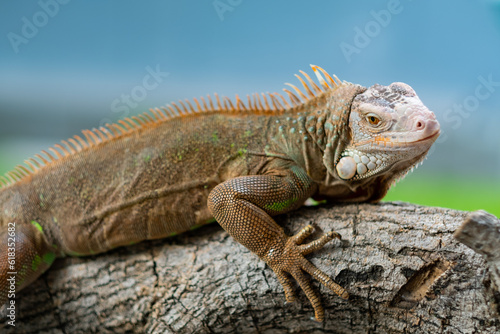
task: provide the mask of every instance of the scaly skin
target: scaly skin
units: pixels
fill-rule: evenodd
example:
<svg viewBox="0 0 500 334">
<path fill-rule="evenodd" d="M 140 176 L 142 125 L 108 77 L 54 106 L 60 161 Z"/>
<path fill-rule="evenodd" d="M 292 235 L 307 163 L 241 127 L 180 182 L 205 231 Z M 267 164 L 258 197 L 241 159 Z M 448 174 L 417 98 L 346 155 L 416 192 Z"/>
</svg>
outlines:
<svg viewBox="0 0 500 334">
<path fill-rule="evenodd" d="M 349 296 L 346 291 L 303 257 L 339 235 L 332 231 L 303 246 L 302 241 L 313 232 L 312 226 L 306 226 L 296 235 L 289 238 L 271 217 L 298 208 L 309 197 L 343 201 L 377 201 L 383 197 L 393 182 L 423 158 L 439 133 L 439 126 L 433 114 L 423 105 L 410 87 L 402 83 L 366 88 L 349 83 L 336 81 L 320 68 L 313 66 L 321 86 L 317 85 L 304 73 L 309 85 L 304 84 L 307 96 L 292 86 L 301 98 L 287 90 L 291 104 L 274 93 L 267 99 L 254 98 L 247 107 L 237 98 L 234 104 L 226 98 L 215 107 L 195 100 L 197 108 L 176 105 L 160 110 L 98 130 L 84 131 L 85 141 L 76 136 L 42 156 L 26 161 L 29 168 L 19 167 L 0 180 L 0 244 L 0 303 L 5 303 L 10 292 L 8 278 L 15 277 L 17 292 L 28 285 L 48 269 L 56 257 L 94 254 L 147 239 L 165 238 L 215 220 L 235 239 L 260 257 L 273 269 L 284 289 L 287 302 L 295 298 L 288 273 L 296 280 L 313 305 L 316 319 L 320 321 L 324 318 L 323 308 L 304 271 L 345 299 Z"/>
</svg>

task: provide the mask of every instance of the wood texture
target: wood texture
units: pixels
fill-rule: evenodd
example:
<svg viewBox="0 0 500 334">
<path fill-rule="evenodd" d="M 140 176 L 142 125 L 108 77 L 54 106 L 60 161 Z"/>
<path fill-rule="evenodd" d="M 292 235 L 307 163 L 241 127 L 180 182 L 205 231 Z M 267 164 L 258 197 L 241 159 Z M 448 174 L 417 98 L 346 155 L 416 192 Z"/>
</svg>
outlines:
<svg viewBox="0 0 500 334">
<path fill-rule="evenodd" d="M 322 250 L 309 256 L 312 261 L 351 293 L 351 300 L 345 301 L 316 283 L 326 310 L 326 320 L 322 324 L 311 320 L 313 312 L 303 293 L 297 289 L 298 301 L 286 306 L 283 292 L 271 270 L 259 259 L 229 237 L 216 223 L 174 238 L 142 243 L 93 257 L 61 259 L 33 285 L 17 295 L 16 328 L 8 326 L 5 321 L 0 326 L 0 333 L 157 333 L 301 333 L 500 333 L 500 293 L 492 282 L 491 266 L 486 258 L 456 240 L 453 235 L 466 218 L 466 212 L 400 203 L 333 205 L 306 208 L 276 218 L 290 235 L 310 222 L 317 226 L 316 238 L 323 231 L 334 229 L 342 235 L 343 241 L 334 241 Z M 1 319 L 5 319 L 6 310 L 4 305 L 0 310 Z"/>
</svg>

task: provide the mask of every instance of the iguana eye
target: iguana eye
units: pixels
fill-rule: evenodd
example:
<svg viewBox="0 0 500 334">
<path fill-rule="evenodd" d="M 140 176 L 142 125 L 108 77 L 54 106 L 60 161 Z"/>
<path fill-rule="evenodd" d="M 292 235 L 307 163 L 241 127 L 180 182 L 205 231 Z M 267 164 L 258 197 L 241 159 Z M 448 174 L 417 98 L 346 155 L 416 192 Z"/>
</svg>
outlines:
<svg viewBox="0 0 500 334">
<path fill-rule="evenodd" d="M 366 119 L 369 124 L 374 126 L 378 126 L 379 125 L 381 121 L 377 116 L 373 115 L 370 115 L 366 116 Z"/>
</svg>

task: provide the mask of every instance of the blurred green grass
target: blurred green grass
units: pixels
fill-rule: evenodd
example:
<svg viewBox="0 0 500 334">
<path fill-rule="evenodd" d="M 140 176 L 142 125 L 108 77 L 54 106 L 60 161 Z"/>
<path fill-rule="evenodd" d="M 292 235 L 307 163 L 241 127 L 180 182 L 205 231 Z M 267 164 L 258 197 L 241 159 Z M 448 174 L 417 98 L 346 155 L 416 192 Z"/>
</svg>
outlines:
<svg viewBox="0 0 500 334">
<path fill-rule="evenodd" d="M 500 180 L 473 178 L 457 175 L 434 174 L 428 173 L 424 174 L 418 173 L 418 175 L 410 175 L 406 178 L 391 188 L 384 201 L 404 201 L 423 205 L 444 207 L 467 211 L 472 211 L 482 209 L 500 217 Z"/>
<path fill-rule="evenodd" d="M 403 180 L 393 186 L 383 201 L 404 201 L 422 205 L 444 207 L 467 211 L 472 211 L 482 209 L 500 217 L 500 180 L 493 181 L 490 179 L 476 179 L 468 178 L 464 176 L 434 173 L 427 172 L 411 174 Z M 0 175 L 4 175 L 13 166 L 12 162 L 8 163 L 0 158 Z"/>
</svg>

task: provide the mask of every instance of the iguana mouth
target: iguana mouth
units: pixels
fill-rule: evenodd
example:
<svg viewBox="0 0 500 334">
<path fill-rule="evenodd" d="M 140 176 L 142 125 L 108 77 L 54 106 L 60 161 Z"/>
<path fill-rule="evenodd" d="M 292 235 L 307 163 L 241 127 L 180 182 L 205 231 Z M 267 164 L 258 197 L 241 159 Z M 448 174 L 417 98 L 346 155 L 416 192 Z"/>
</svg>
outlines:
<svg viewBox="0 0 500 334">
<path fill-rule="evenodd" d="M 430 142 L 434 142 L 440 134 L 440 129 L 438 128 L 431 134 L 423 138 L 417 139 L 418 140 L 408 141 L 390 140 L 390 136 L 379 137 L 372 140 L 367 141 L 358 143 L 353 147 L 362 147 L 371 142 L 378 147 L 382 147 L 388 149 L 392 149 L 390 148 L 397 149 L 404 148 L 410 146 L 412 146 L 417 143 Z"/>
<path fill-rule="evenodd" d="M 439 130 L 435 130 L 437 131 L 431 135 L 426 137 L 413 142 L 414 143 L 420 142 L 427 141 L 432 139 L 434 141 L 440 134 L 440 129 L 437 129 Z"/>
</svg>

